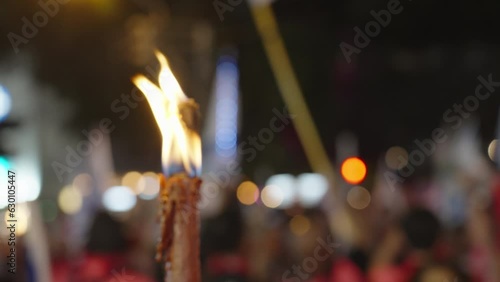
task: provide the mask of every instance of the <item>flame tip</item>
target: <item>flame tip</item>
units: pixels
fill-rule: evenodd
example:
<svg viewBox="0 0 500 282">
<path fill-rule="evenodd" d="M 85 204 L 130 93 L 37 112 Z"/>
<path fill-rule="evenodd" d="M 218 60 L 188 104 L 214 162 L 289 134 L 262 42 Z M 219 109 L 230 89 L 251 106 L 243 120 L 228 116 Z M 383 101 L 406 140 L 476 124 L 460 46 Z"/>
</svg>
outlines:
<svg viewBox="0 0 500 282">
<path fill-rule="evenodd" d="M 131 77 L 131 81 L 135 83 L 137 81 L 141 79 L 143 78 L 141 77 L 145 77 L 141 74 L 137 74 Z"/>
<path fill-rule="evenodd" d="M 181 166 L 189 175 L 199 175 L 201 168 L 201 141 L 197 132 L 187 126 L 179 113 L 181 107 L 190 100 L 184 93 L 169 66 L 167 58 L 159 50 L 155 50 L 155 54 L 161 65 L 161 69 L 159 75 L 159 87 L 142 74 L 139 74 L 132 77 L 132 81 L 145 94 L 161 132 L 163 141 L 162 152 L 162 161 L 166 175 L 172 171 L 171 167 Z"/>
</svg>

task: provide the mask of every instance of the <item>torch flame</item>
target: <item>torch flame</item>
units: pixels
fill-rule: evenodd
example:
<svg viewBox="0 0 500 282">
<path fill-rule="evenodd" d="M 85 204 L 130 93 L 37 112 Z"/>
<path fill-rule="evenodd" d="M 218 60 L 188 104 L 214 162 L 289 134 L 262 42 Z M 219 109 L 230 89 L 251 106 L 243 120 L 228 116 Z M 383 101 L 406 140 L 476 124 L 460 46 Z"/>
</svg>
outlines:
<svg viewBox="0 0 500 282">
<path fill-rule="evenodd" d="M 187 174 L 192 176 L 199 175 L 201 166 L 201 141 L 198 133 L 187 125 L 180 110 L 183 105 L 193 104 L 191 100 L 185 95 L 170 68 L 166 57 L 157 50 L 155 54 L 161 65 L 161 69 L 159 75 L 159 87 L 143 75 L 137 75 L 132 79 L 135 85 L 143 92 L 147 99 L 159 128 L 163 139 L 162 150 L 162 162 L 165 175 L 173 172 L 173 170 L 181 166 Z"/>
</svg>

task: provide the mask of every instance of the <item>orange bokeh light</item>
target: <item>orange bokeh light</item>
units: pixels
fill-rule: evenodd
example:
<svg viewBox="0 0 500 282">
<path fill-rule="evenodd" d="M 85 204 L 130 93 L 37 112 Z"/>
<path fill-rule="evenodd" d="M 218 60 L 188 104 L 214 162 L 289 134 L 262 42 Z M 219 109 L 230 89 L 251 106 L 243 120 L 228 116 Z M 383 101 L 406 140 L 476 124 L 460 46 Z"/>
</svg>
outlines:
<svg viewBox="0 0 500 282">
<path fill-rule="evenodd" d="M 362 182 L 366 176 L 367 170 L 365 163 L 359 158 L 355 157 L 352 157 L 347 159 L 342 163 L 341 170 L 342 177 L 343 177 L 345 181 L 351 184 L 357 184 Z"/>
</svg>

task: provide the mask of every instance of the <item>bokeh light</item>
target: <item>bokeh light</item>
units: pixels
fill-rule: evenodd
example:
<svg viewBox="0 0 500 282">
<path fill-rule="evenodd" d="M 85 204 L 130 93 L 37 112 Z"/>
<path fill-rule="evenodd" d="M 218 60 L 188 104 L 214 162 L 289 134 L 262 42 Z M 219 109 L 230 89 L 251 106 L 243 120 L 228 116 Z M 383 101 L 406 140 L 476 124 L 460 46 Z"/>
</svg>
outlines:
<svg viewBox="0 0 500 282">
<path fill-rule="evenodd" d="M 235 59 L 229 56 L 224 56 L 219 59 L 216 71 L 215 93 L 216 103 L 215 144 L 216 153 L 223 157 L 234 157 L 236 154 L 237 144 L 239 100 L 238 83 L 239 74 Z"/>
<path fill-rule="evenodd" d="M 77 213 L 81 209 L 83 201 L 80 191 L 73 186 L 69 185 L 62 188 L 59 194 L 58 199 L 58 204 L 61 210 L 66 214 L 72 215 Z"/>
<path fill-rule="evenodd" d="M 18 195 L 18 202 L 32 201 L 36 201 L 39 196 L 41 191 L 42 180 L 42 176 L 41 167 L 39 166 L 32 160 L 31 164 L 29 158 L 27 155 L 21 162 L 17 157 L 15 170 L 22 172 L 23 177 L 17 177 L 18 182 L 17 187 L 30 187 L 30 189 L 22 190 Z"/>
<path fill-rule="evenodd" d="M 365 188 L 360 186 L 356 186 L 352 188 L 351 188 L 347 196 L 347 201 L 351 207 L 361 210 L 366 208 L 370 203 L 371 201 L 371 197 L 370 192 Z"/>
<path fill-rule="evenodd" d="M 118 4 L 116 0 L 101 1 L 97 0 L 91 0 L 87 2 L 90 3 L 91 3 L 94 8 L 95 9 L 100 13 L 106 15 L 108 15 L 117 10 L 117 6 L 116 5 Z"/>
<path fill-rule="evenodd" d="M 144 188 L 144 186 L 140 186 L 139 184 L 142 174 L 136 171 L 130 171 L 123 176 L 121 181 L 121 185 L 124 186 L 130 187 L 135 194 L 139 194 L 143 191 L 138 188 Z"/>
<path fill-rule="evenodd" d="M 495 161 L 495 155 L 496 153 L 498 140 L 497 139 L 493 139 L 495 140 L 492 140 L 488 147 L 488 154 L 489 158 L 493 161 Z"/>
<path fill-rule="evenodd" d="M 237 191 L 237 197 L 240 202 L 245 205 L 250 205 L 254 204 L 257 200 L 259 196 L 259 190 L 256 184 L 250 181 L 244 181 L 238 186 Z"/>
<path fill-rule="evenodd" d="M 290 221 L 290 225 L 289 225 L 291 232 L 297 236 L 301 236 L 305 234 L 310 230 L 311 224 L 310 220 L 306 217 L 302 215 L 295 215 Z"/>
<path fill-rule="evenodd" d="M 403 148 L 398 146 L 394 146 L 390 148 L 386 151 L 385 157 L 385 161 L 387 166 L 391 169 L 397 170 L 402 168 L 406 166 L 408 163 L 408 151 Z"/>
<path fill-rule="evenodd" d="M 5 157 L 4 156 L 0 156 L 0 170 L 1 168 L 2 172 L 6 172 L 11 167 L 10 164 L 9 160 Z"/>
<path fill-rule="evenodd" d="M 341 169 L 341 173 L 346 182 L 353 184 L 357 184 L 362 182 L 366 176 L 367 169 L 365 164 L 360 158 L 354 157 L 353 157 L 346 159 L 342 164 Z"/>
<path fill-rule="evenodd" d="M 328 181 L 323 175 L 314 173 L 306 173 L 298 176 L 297 181 L 297 189 L 298 197 L 302 206 L 307 207 L 313 207 L 319 204 L 325 195 L 328 189 Z"/>
<path fill-rule="evenodd" d="M 21 236 L 25 234 L 27 232 L 30 222 L 31 215 L 30 210 L 27 203 L 21 203 L 23 204 L 18 204 L 17 203 L 15 212 L 13 213 L 15 217 L 11 219 L 9 212 L 5 212 L 5 216 L 4 220 L 7 227 L 10 224 L 7 220 L 15 219 L 16 221 L 16 235 Z"/>
<path fill-rule="evenodd" d="M 103 195 L 102 202 L 106 210 L 113 212 L 125 212 L 131 210 L 136 204 L 136 196 L 130 188 L 126 186 L 113 186 L 106 190 Z"/>
<path fill-rule="evenodd" d="M 158 195 L 160 187 L 158 174 L 157 174 L 153 172 L 147 172 L 143 174 L 138 183 L 138 191 L 140 191 L 139 197 L 142 199 L 147 200 L 152 200 Z"/>
<path fill-rule="evenodd" d="M 7 176 L 8 174 L 8 170 L 11 168 L 10 163 L 8 159 L 2 156 L 0 156 L 0 175 L 5 176 L 3 175 Z M 6 185 L 2 185 L 0 189 L 0 193 L 1 191 L 2 195 L 0 198 L 0 209 L 5 208 L 8 204 L 8 197 L 3 195 L 7 195 L 8 190 L 8 186 Z"/>
<path fill-rule="evenodd" d="M 10 112 L 12 105 L 11 97 L 7 90 L 7 89 L 0 85 L 0 122 L 1 122 L 6 119 L 8 115 Z"/>
<path fill-rule="evenodd" d="M 268 185 L 270 186 L 265 186 L 261 192 L 261 199 L 263 203 L 266 207 L 273 208 L 275 208 L 281 205 L 283 201 L 283 195 L 282 190 L 280 187 L 273 185 Z"/>
<path fill-rule="evenodd" d="M 271 190 L 278 197 L 280 202 L 279 207 L 280 208 L 284 209 L 292 206 L 295 200 L 297 191 L 296 184 L 296 180 L 294 176 L 290 174 L 277 174 L 279 175 L 274 175 L 269 178 L 266 182 L 265 187 L 272 187 Z"/>
</svg>

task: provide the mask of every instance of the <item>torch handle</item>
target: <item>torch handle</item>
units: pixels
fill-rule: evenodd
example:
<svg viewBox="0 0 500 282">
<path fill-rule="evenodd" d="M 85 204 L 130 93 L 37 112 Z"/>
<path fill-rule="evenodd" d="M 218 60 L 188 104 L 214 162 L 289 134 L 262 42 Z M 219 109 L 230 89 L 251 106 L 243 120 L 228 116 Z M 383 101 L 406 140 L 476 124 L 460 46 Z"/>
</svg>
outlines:
<svg viewBox="0 0 500 282">
<path fill-rule="evenodd" d="M 167 260 L 165 263 L 166 277 L 165 282 L 201 282 L 200 251 L 200 232 L 199 228 L 200 224 L 199 213 L 197 206 L 199 199 L 199 189 L 202 182 L 197 178 L 190 178 L 185 175 L 177 176 L 167 178 L 166 187 L 168 192 L 166 204 L 168 209 L 175 214 L 168 214 L 166 218 L 174 219 L 169 224 L 173 224 L 173 228 L 168 228 L 168 223 L 162 227 L 167 228 L 167 232 L 174 232 L 167 237 L 172 238 L 170 244 L 164 247 L 167 252 Z"/>
</svg>

